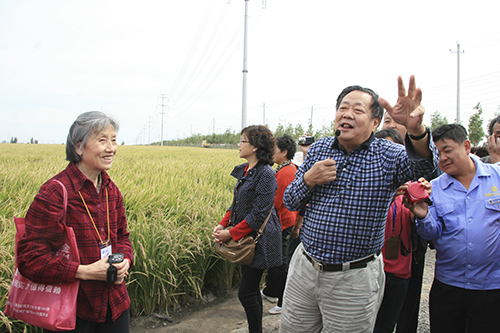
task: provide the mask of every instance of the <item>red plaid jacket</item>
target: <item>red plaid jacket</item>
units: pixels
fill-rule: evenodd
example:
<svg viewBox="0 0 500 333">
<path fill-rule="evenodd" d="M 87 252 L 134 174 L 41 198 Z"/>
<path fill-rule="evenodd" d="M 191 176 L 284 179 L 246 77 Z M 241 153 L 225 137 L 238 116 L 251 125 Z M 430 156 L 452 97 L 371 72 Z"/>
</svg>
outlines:
<svg viewBox="0 0 500 333">
<path fill-rule="evenodd" d="M 113 253 L 122 253 L 133 262 L 133 252 L 127 227 L 122 195 L 105 171 L 102 171 L 102 189 L 98 194 L 94 185 L 73 163 L 69 163 L 66 169 L 54 177 L 65 185 L 68 193 L 68 202 L 66 218 L 66 224 L 74 229 L 80 255 L 81 264 L 90 264 L 100 259 L 99 238 L 78 192 L 82 193 L 102 239 L 106 240 L 108 235 L 105 186 L 108 191 L 110 223 L 110 236 Z M 74 281 L 79 264 L 68 260 L 63 256 L 54 256 L 58 249 L 63 245 L 64 231 L 62 224 L 63 218 L 63 198 L 61 185 L 49 179 L 40 189 L 26 215 L 26 233 L 19 243 L 18 267 L 22 275 L 36 282 L 50 284 Z M 112 319 L 115 320 L 131 306 L 125 282 L 120 285 L 108 284 L 103 281 L 81 280 L 77 303 L 77 316 L 90 322 L 104 322 L 109 303 L 112 313 Z"/>
</svg>

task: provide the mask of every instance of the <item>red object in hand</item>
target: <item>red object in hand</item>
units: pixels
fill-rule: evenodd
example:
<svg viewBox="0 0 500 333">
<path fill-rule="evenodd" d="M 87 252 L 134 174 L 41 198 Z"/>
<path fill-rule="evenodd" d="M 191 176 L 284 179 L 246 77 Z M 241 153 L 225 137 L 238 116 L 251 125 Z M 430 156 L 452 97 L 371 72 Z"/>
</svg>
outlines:
<svg viewBox="0 0 500 333">
<path fill-rule="evenodd" d="M 425 187 L 418 182 L 408 182 L 408 187 L 404 195 L 410 204 L 416 203 L 417 202 L 424 201 L 429 198 L 429 195 Z"/>
</svg>

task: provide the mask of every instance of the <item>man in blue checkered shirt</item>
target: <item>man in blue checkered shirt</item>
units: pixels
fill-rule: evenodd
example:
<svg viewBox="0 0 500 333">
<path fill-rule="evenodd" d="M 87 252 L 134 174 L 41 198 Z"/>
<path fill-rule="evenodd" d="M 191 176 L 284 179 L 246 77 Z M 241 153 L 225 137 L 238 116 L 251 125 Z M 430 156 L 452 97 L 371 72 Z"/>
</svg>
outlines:
<svg viewBox="0 0 500 333">
<path fill-rule="evenodd" d="M 294 180 L 285 191 L 284 202 L 287 208 L 295 212 L 307 206 L 301 233 L 302 244 L 297 248 L 290 265 L 284 297 L 280 332 L 372 332 L 382 297 L 385 281 L 382 258 L 379 254 L 384 242 L 384 234 L 387 212 L 396 189 L 405 182 L 433 172 L 438 166 L 438 154 L 427 127 L 423 123 L 424 108 L 421 104 L 422 92 L 415 87 L 415 77 L 411 76 L 407 94 L 401 78 L 398 78 L 398 100 L 394 107 L 371 90 L 358 86 L 347 87 L 337 98 L 335 121 L 336 137 L 321 138 L 311 146 L 304 162 L 300 167 Z M 373 134 L 381 122 L 384 107 L 394 120 L 407 128 L 406 148 L 383 139 L 376 139 Z"/>
</svg>

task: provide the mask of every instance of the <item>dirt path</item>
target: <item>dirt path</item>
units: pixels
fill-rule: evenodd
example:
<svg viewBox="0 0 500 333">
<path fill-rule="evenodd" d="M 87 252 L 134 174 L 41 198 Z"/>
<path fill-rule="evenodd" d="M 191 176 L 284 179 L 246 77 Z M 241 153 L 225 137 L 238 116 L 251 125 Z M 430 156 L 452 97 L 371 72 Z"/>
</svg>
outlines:
<svg viewBox="0 0 500 333">
<path fill-rule="evenodd" d="M 198 309 L 190 310 L 189 305 L 183 308 L 179 311 L 179 315 L 173 318 L 173 323 L 151 317 L 143 318 L 132 318 L 131 333 L 166 333 L 175 332 L 184 333 L 207 332 L 218 332 L 243 333 L 248 332 L 244 310 L 239 301 L 237 295 L 237 290 L 232 290 L 228 294 L 202 306 Z M 435 251 L 428 250 L 426 256 L 426 266 L 424 271 L 424 275 L 418 333 L 426 333 L 430 332 L 428 314 L 428 296 L 433 279 Z M 280 315 L 269 315 L 267 311 L 275 305 L 263 299 L 264 310 L 263 323 L 264 332 L 278 332 L 280 323 Z"/>
</svg>

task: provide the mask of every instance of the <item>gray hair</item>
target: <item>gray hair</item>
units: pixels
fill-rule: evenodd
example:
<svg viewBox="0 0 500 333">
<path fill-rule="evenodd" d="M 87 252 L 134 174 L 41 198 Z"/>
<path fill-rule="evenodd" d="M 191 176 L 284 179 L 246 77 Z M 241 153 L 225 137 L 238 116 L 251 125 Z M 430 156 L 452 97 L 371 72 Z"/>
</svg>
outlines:
<svg viewBox="0 0 500 333">
<path fill-rule="evenodd" d="M 85 147 L 89 137 L 93 134 L 97 134 L 103 131 L 111 125 L 112 125 L 117 133 L 119 126 L 118 121 L 111 116 L 99 111 L 91 111 L 80 114 L 71 126 L 67 137 L 66 152 L 66 160 L 77 164 L 81 159 L 81 156 L 76 153 L 76 144 L 81 143 L 82 147 Z"/>
</svg>

